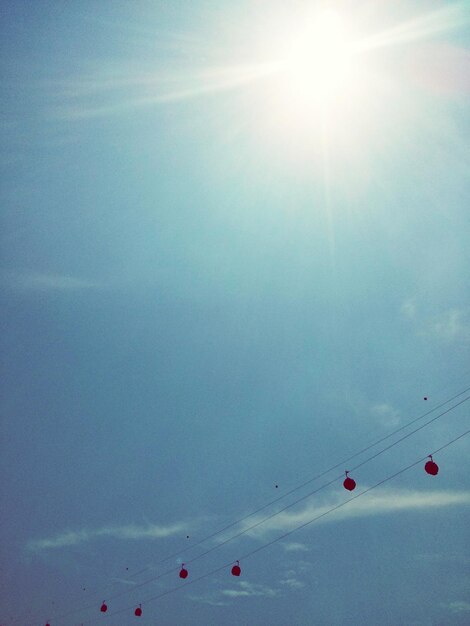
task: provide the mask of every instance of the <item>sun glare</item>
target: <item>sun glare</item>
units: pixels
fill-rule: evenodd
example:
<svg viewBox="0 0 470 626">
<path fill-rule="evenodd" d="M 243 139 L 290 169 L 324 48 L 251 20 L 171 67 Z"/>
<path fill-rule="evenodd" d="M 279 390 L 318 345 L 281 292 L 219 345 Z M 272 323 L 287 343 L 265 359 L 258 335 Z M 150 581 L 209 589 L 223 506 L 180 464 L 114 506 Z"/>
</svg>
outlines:
<svg viewBox="0 0 470 626">
<path fill-rule="evenodd" d="M 333 10 L 320 11 L 309 9 L 286 16 L 266 26 L 259 38 L 258 46 L 259 54 L 255 58 L 272 61 L 270 71 L 262 85 L 260 101 L 266 112 L 266 127 L 275 128 L 277 136 L 288 132 L 292 144 L 298 137 L 304 138 L 305 134 L 317 136 L 322 140 L 328 135 L 331 144 L 336 136 L 345 145 L 360 120 L 364 121 L 374 89 L 370 60 L 360 47 L 361 33 L 357 29 L 357 21 L 353 15 Z"/>
<path fill-rule="evenodd" d="M 327 11 L 313 18 L 297 33 L 292 43 L 285 64 L 288 87 L 291 97 L 308 103 L 324 101 L 334 95 L 349 89 L 354 82 L 355 69 L 352 41 L 344 23 L 338 14 L 332 11 Z"/>
</svg>

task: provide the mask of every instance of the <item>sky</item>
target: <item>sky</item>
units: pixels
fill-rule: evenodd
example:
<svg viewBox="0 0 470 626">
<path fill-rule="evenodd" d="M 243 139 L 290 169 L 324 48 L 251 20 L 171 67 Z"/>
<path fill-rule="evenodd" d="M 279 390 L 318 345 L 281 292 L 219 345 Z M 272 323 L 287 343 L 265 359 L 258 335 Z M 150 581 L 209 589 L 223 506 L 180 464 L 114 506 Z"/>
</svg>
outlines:
<svg viewBox="0 0 470 626">
<path fill-rule="evenodd" d="M 220 625 L 461 626 L 470 622 L 470 434 L 470 244 L 470 3 L 434 0 L 308 2 L 300 0 L 78 2 L 1 1 L 1 193 L 0 274 L 1 304 L 1 561 L 0 624 L 20 626 L 102 624 Z M 423 471 L 430 453 L 440 468 L 437 477 Z M 347 469 L 358 485 L 352 493 L 341 486 Z M 184 581 L 178 575 L 182 562 L 190 574 Z M 240 560 L 240 578 L 229 571 Z"/>
</svg>

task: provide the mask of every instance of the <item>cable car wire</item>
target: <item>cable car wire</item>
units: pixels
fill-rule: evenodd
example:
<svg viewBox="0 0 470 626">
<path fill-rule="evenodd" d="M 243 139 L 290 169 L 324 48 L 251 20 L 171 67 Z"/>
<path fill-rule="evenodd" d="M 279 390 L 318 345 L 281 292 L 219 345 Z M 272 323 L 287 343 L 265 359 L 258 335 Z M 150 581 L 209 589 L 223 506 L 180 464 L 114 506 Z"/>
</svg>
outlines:
<svg viewBox="0 0 470 626">
<path fill-rule="evenodd" d="M 191 546 L 172 554 L 157 562 L 156 565 L 162 564 L 172 558 L 178 557 L 189 550 L 239 524 L 285 498 L 340 467 L 344 467 L 348 462 L 404 430 L 470 390 L 470 386 L 467 388 L 385 436 L 368 445 L 359 451 L 288 491 L 255 510 L 218 530 L 206 536 Z M 185 563 L 192 563 L 211 553 L 215 550 L 238 538 L 295 505 L 312 496 L 335 483 L 344 476 L 343 470 L 340 475 L 335 477 L 314 490 L 301 497 L 253 524 L 211 547 L 191 559 L 186 559 Z M 350 471 L 354 471 L 361 467 L 450 412 L 470 399 L 469 395 L 410 432 L 406 434 L 358 464 L 352 467 Z M 180 570 L 173 567 L 155 576 L 143 581 L 127 589 L 109 595 L 99 593 L 109 601 L 123 596 L 173 573 Z M 56 619 L 64 618 L 76 613 L 90 609 L 95 607 L 96 603 L 76 608 L 59 615 Z M 145 571 L 151 568 L 145 568 L 137 572 L 134 576 Z"/>
<path fill-rule="evenodd" d="M 193 563 L 232 541 L 242 536 L 260 526 L 285 511 L 339 481 L 345 475 L 342 473 L 322 485 L 251 525 L 245 528 L 194 557 L 185 561 L 185 563 Z M 350 471 L 355 471 L 366 464 L 434 422 L 459 406 L 470 400 L 470 395 L 460 401 L 418 427 L 412 431 L 404 435 L 384 448 L 353 467 Z M 173 567 L 155 576 L 135 585 L 130 589 L 126 589 L 111 595 L 107 596 L 107 600 L 112 600 L 123 596 L 143 587 L 164 577 L 179 571 L 179 566 L 177 569 Z M 95 604 L 83 608 L 71 611 L 61 616 L 64 617 L 80 611 L 95 607 Z M 242 521 L 253 515 L 253 514 L 246 516 Z"/>
<path fill-rule="evenodd" d="M 338 504 L 270 541 L 240 556 L 238 560 L 243 561 L 266 549 L 296 532 L 314 523 L 363 496 L 382 485 L 397 477 L 428 459 L 430 455 L 426 455 L 389 476 L 381 480 L 345 501 Z M 144 600 L 141 604 L 148 604 L 187 587 L 191 585 L 228 568 L 233 565 L 233 560 L 177 587 L 174 587 L 166 591 L 150 597 Z M 469 429 L 435 450 L 430 454 L 434 455 L 445 449 L 470 433 Z M 110 614 L 110 617 L 126 612 L 134 608 L 134 605 L 116 611 Z M 93 623 L 96 619 L 91 619 L 82 623 L 84 624 Z"/>
</svg>

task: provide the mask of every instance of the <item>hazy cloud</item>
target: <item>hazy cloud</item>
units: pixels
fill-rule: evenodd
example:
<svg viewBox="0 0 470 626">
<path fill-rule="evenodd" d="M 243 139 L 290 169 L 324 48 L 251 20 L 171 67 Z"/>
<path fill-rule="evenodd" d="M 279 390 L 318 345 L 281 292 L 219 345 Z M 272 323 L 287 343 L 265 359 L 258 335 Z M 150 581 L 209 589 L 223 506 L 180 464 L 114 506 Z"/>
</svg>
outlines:
<svg viewBox="0 0 470 626">
<path fill-rule="evenodd" d="M 372 416 L 384 426 L 396 426 L 401 422 L 400 412 L 387 403 L 380 403 L 371 407 L 370 412 Z"/>
<path fill-rule="evenodd" d="M 433 508 L 470 505 L 470 492 L 464 491 L 459 492 L 441 491 L 428 492 L 396 489 L 381 489 L 380 491 L 372 492 L 362 498 L 358 498 L 345 506 L 320 519 L 318 523 L 337 522 L 353 518 L 364 517 Z M 284 511 L 247 533 L 254 537 L 262 538 L 268 533 L 289 531 L 325 513 L 331 508 L 344 501 L 344 493 L 338 492 L 331 498 L 321 504 L 309 503 L 301 509 L 290 511 Z M 246 528 L 262 520 L 262 516 L 251 520 L 245 524 Z"/>
<path fill-rule="evenodd" d="M 451 611 L 453 613 L 458 613 L 469 612 L 470 610 L 470 603 L 465 601 L 456 601 L 449 603 L 448 607 Z"/>
<path fill-rule="evenodd" d="M 308 552 L 309 548 L 304 544 L 299 542 L 285 542 L 287 543 L 282 543 L 282 546 L 285 551 L 290 552 Z"/>
<path fill-rule="evenodd" d="M 215 593 L 211 593 L 200 595 L 193 595 L 187 596 L 190 600 L 204 604 L 207 604 L 211 606 L 229 606 L 231 602 L 222 600 L 223 599 L 218 599 L 218 592 L 213 592 Z"/>
<path fill-rule="evenodd" d="M 41 273 L 37 272 L 25 272 L 5 271 L 0 271 L 0 284 L 4 287 L 20 291 L 27 291 L 31 290 L 36 291 L 66 291 L 87 289 L 91 289 L 99 287 L 98 283 L 88 280 L 67 275 Z"/>
<path fill-rule="evenodd" d="M 161 539 L 180 533 L 187 530 L 187 524 L 180 523 L 176 523 L 168 526 L 163 526 L 152 524 L 144 526 L 131 525 L 125 526 L 113 526 L 90 530 L 68 531 L 51 538 L 30 541 L 27 546 L 29 550 L 36 551 L 61 548 L 71 546 L 90 541 L 97 538 L 105 537 L 124 540 Z"/>
<path fill-rule="evenodd" d="M 240 597 L 249 597 L 256 596 L 273 597 L 278 594 L 278 591 L 269 587 L 264 585 L 251 583 L 247 581 L 240 581 L 235 589 L 225 589 L 221 591 L 222 595 L 233 598 Z"/>
<path fill-rule="evenodd" d="M 420 315 L 415 301 L 412 299 L 405 302 L 401 307 L 401 311 L 402 315 L 415 325 L 418 334 L 423 336 L 436 338 L 448 342 L 463 341 L 465 342 L 470 341 L 470 313 L 467 309 L 450 308 L 435 315 Z"/>
<path fill-rule="evenodd" d="M 279 594 L 280 590 L 274 589 L 265 585 L 252 583 L 245 581 L 238 581 L 233 588 L 215 590 L 204 594 L 187 596 L 193 601 L 214 606 L 228 606 L 238 598 L 259 597 L 266 597 L 270 598 Z"/>
<path fill-rule="evenodd" d="M 281 584 L 288 587 L 292 589 L 300 589 L 304 587 L 305 585 L 306 584 L 293 577 L 291 577 L 280 581 L 280 585 Z"/>
<path fill-rule="evenodd" d="M 291 589 L 302 589 L 305 585 L 298 577 L 298 572 L 302 573 L 307 571 L 307 569 L 310 569 L 310 563 L 308 568 L 305 567 L 305 561 L 300 561 L 290 569 L 286 571 L 283 575 L 284 577 L 280 580 L 280 584 Z"/>
<path fill-rule="evenodd" d="M 451 309 L 430 321 L 428 328 L 434 335 L 448 341 L 453 341 L 457 340 L 470 341 L 470 317 L 467 312 L 457 309 Z"/>
<path fill-rule="evenodd" d="M 406 317 L 412 320 L 415 319 L 417 311 L 416 303 L 412 300 L 408 300 L 402 305 L 401 309 L 401 313 Z"/>
</svg>

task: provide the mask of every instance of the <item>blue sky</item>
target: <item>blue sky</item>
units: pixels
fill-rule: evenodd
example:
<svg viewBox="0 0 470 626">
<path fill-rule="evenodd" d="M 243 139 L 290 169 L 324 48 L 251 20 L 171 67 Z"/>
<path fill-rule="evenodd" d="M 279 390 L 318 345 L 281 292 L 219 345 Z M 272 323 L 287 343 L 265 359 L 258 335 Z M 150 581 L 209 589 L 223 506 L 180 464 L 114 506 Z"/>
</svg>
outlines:
<svg viewBox="0 0 470 626">
<path fill-rule="evenodd" d="M 202 2 L 2 2 L 1 260 L 2 561 L 1 624 L 134 624 L 133 607 L 142 604 L 141 624 L 354 625 L 464 625 L 470 620 L 469 436 L 438 452 L 439 476 L 426 476 L 420 464 L 312 524 L 255 553 L 262 546 L 347 500 L 338 469 L 198 546 L 198 542 L 445 402 L 415 427 L 454 406 L 447 414 L 356 470 L 357 494 L 447 444 L 469 428 L 468 392 L 446 402 L 470 386 L 469 56 L 469 2 Z M 216 549 L 210 548 L 332 480 L 332 484 Z M 398 435 L 350 462 L 357 465 L 396 439 Z M 240 580 L 221 567 L 241 558 Z M 177 577 L 181 562 L 188 563 L 188 586 Z M 110 608 L 105 616 L 98 609 L 105 598 Z"/>
</svg>

